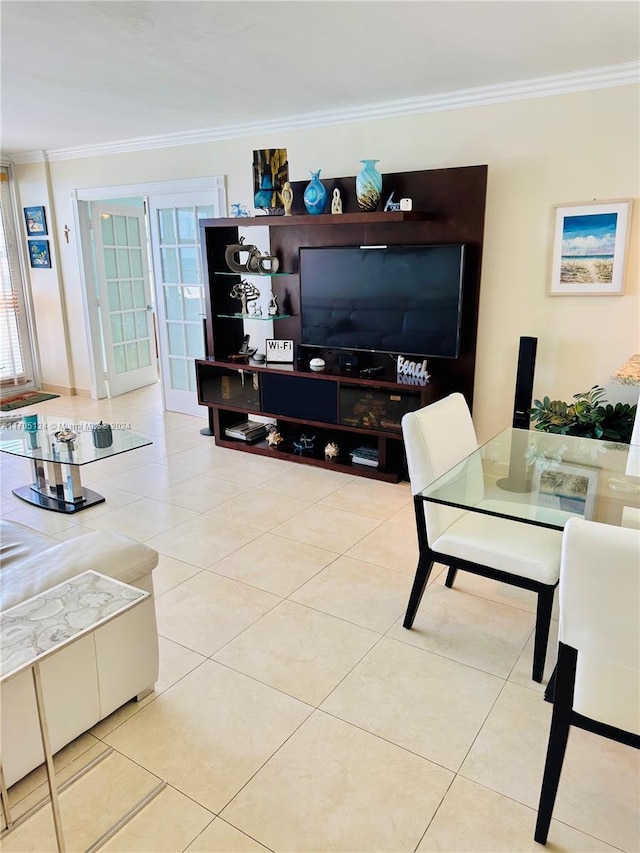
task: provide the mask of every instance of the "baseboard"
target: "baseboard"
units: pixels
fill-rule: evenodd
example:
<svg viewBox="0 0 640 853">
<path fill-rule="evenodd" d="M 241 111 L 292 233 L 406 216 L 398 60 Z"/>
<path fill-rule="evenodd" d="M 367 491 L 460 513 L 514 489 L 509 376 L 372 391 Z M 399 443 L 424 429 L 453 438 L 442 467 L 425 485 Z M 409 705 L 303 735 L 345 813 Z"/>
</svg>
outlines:
<svg viewBox="0 0 640 853">
<path fill-rule="evenodd" d="M 46 393 L 52 393 L 67 396 L 73 396 L 78 394 L 78 392 L 74 387 L 64 386 L 47 383 L 42 383 L 40 389 L 42 391 Z"/>
</svg>

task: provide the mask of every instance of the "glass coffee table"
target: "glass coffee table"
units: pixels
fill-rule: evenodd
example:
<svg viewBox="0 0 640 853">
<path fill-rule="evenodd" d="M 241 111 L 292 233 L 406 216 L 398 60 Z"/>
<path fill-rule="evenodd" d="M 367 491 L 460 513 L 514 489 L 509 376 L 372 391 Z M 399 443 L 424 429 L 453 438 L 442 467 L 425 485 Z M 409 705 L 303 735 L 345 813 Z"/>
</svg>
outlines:
<svg viewBox="0 0 640 853">
<path fill-rule="evenodd" d="M 57 512 L 71 514 L 103 502 L 106 498 L 91 490 L 82 486 L 80 472 L 82 466 L 151 444 L 150 440 L 125 429 L 111 427 L 112 443 L 107 447 L 97 447 L 94 443 L 94 435 L 101 439 L 101 430 L 94 431 L 95 423 L 64 419 L 55 416 L 38 414 L 37 429 L 29 431 L 22 417 L 0 419 L 0 451 L 15 456 L 30 459 L 32 463 L 32 483 L 12 490 L 14 495 L 32 505 Z"/>
</svg>

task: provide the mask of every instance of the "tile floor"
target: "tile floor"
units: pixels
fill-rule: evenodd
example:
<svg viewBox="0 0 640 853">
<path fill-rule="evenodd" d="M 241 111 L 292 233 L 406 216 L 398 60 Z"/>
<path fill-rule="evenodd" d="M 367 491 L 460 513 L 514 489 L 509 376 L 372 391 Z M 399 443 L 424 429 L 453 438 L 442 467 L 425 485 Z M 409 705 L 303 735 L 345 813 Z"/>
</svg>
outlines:
<svg viewBox="0 0 640 853">
<path fill-rule="evenodd" d="M 211 851 L 217 853 L 330 851 L 407 853 L 541 850 L 532 839 L 550 715 L 539 686 L 530 680 L 534 595 L 460 573 L 454 590 L 445 589 L 443 572 L 435 572 L 412 631 L 401 628 L 417 555 L 409 484 L 389 485 L 339 473 L 221 449 L 199 433 L 203 420 L 162 411 L 157 385 L 106 402 L 63 397 L 29 409 L 71 418 L 127 422 L 154 441 L 151 446 L 86 467 L 83 479 L 108 501 L 70 518 L 30 507 L 11 496 L 11 487 L 29 482 L 27 464 L 2 454 L 2 514 L 64 540 L 90 530 L 118 530 L 145 541 L 161 553 L 155 576 L 162 670 L 154 693 L 141 703 L 128 703 L 57 755 L 61 779 L 108 745 L 114 752 L 60 797 L 69 850 L 82 850 L 161 778 L 169 782 L 164 791 L 102 849 L 109 851 Z M 547 850 L 560 851 L 640 850 L 640 776 L 637 752 L 576 730 L 571 737 Z M 2 842 L 5 852 L 55 850 L 50 813 L 45 807 Z M 45 776 L 41 767 L 10 790 L 16 809 L 26 809 L 40 794 Z M 553 666 L 557 625 L 554 621 L 547 670 Z"/>
</svg>

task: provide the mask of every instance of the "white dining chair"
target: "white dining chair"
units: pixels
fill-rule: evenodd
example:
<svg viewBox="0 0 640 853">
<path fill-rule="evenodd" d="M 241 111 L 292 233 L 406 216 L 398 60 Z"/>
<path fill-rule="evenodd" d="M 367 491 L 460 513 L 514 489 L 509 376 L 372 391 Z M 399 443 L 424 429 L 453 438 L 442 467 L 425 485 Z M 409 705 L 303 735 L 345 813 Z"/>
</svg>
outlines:
<svg viewBox="0 0 640 853">
<path fill-rule="evenodd" d="M 415 510 L 419 549 L 419 559 L 404 621 L 404 628 L 411 629 L 434 563 L 441 563 L 449 567 L 445 586 L 452 588 L 458 570 L 462 570 L 536 592 L 537 604 L 532 679 L 542 682 L 555 587 L 558 583 L 562 532 L 526 523 L 422 501 L 417 495 L 420 491 L 477 449 L 477 438 L 466 401 L 460 393 L 455 393 L 417 411 L 403 415 L 402 429 Z M 474 502 L 479 503 L 483 500 L 482 473 L 480 470 Z"/>
<path fill-rule="evenodd" d="M 570 727 L 575 726 L 640 749 L 640 531 L 575 518 L 568 521 L 564 529 L 559 592 L 560 617 L 558 658 L 552 717 L 534 840 L 546 844 L 564 758 Z"/>
</svg>

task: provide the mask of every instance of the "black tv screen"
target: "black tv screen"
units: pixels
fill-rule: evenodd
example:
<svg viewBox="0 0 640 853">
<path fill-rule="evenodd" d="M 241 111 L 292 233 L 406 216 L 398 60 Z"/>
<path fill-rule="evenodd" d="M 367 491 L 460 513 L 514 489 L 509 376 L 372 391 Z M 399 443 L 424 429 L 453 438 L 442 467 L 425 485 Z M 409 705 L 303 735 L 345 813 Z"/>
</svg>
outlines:
<svg viewBox="0 0 640 853">
<path fill-rule="evenodd" d="M 382 352 L 416 356 L 456 358 L 459 354 L 463 270 L 465 249 L 464 244 L 373 247 L 302 247 L 299 251 L 302 345 L 327 349 Z"/>
</svg>

